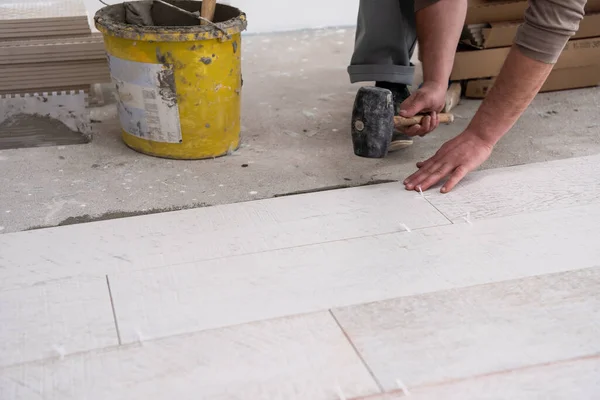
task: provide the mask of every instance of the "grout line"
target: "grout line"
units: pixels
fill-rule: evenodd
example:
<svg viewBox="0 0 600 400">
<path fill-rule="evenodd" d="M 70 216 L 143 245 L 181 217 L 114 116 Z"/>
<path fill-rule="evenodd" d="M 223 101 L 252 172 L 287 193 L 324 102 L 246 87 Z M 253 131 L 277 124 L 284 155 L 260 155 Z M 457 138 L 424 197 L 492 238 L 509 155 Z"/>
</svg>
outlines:
<svg viewBox="0 0 600 400">
<path fill-rule="evenodd" d="M 119 327 L 116 314 L 115 307 L 114 303 L 111 289 L 108 275 L 106 275 L 106 281 L 108 289 L 114 321 L 117 335 L 118 341 L 119 346 L 123 344 L 121 339 Z"/>
<path fill-rule="evenodd" d="M 430 200 L 425 197 L 423 197 L 431 206 L 447 220 L 453 225 L 455 224 L 451 219 L 437 208 Z"/>
<path fill-rule="evenodd" d="M 328 311 L 335 322 L 344 335 L 346 339 L 351 346 L 363 365 L 369 373 L 379 389 L 381 394 L 385 393 L 385 390 L 380 382 L 361 354 L 356 346 L 342 326 L 341 324 L 335 315 L 332 309 L 329 309 Z"/>
<path fill-rule="evenodd" d="M 187 261 L 172 264 L 168 264 L 139 269 L 132 270 L 132 272 L 139 272 L 171 267 L 179 267 L 201 262 L 206 262 L 220 260 L 228 258 L 234 258 L 258 255 L 273 252 L 321 245 L 324 244 L 330 244 L 368 238 L 376 238 L 382 236 L 389 236 L 397 234 L 410 233 L 405 230 L 397 230 L 364 235 L 321 241 L 275 248 L 245 253 L 230 255 L 226 255 L 210 258 Z M 418 228 L 411 228 L 412 233 L 424 230 L 446 226 L 454 225 L 455 224 L 444 215 L 444 217 L 451 223 L 448 225 L 431 225 Z M 20 232 L 11 232 L 15 234 Z"/>
</svg>

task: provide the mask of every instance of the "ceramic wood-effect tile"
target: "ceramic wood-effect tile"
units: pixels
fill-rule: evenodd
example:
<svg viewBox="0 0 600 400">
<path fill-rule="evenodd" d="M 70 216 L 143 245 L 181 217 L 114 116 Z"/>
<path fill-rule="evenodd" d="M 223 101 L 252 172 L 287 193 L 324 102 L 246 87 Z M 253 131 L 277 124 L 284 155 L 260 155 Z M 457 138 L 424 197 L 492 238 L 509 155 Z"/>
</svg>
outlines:
<svg viewBox="0 0 600 400">
<path fill-rule="evenodd" d="M 597 266 L 600 259 L 600 248 L 597 244 L 600 236 L 600 206 L 587 206 L 539 213 L 481 221 L 472 225 L 466 224 L 443 226 L 416 231 L 347 240 L 222 259 L 154 269 L 110 276 L 117 317 L 124 342 L 135 341 L 136 331 L 141 330 L 147 337 L 160 337 L 343 306 L 543 274 Z"/>
<path fill-rule="evenodd" d="M 470 378 L 435 386 L 418 388 L 408 391 L 411 400 L 505 400 L 530 400 L 534 399 L 555 400 L 573 399 L 582 400 L 596 400 L 600 391 L 600 355 L 587 358 L 556 363 L 500 373 Z M 386 394 L 358 397 L 349 400 L 407 400 L 406 395 L 400 389 Z"/>
<path fill-rule="evenodd" d="M 44 19 L 71 18 L 75 17 L 86 18 L 86 9 L 82 0 L 46 0 L 42 2 L 34 0 L 4 0 L 0 5 L 0 21 L 28 20 L 33 19 Z"/>
<path fill-rule="evenodd" d="M 429 204 L 395 183 L 294 196 L 244 203 L 151 215 L 42 230 L 0 235 L 0 285 L 0 290 L 31 285 L 47 280 L 70 276 L 102 276 L 107 273 L 134 270 L 259 252 L 405 230 L 405 226 L 412 230 L 451 223 Z M 74 252 L 73 248 L 86 250 Z"/>
<path fill-rule="evenodd" d="M 584 205 L 600 203 L 600 175 L 597 170 L 600 163 L 600 155 L 542 163 L 482 171 L 470 175 L 466 181 L 449 194 L 443 195 L 433 190 L 426 194 L 427 199 L 438 209 L 454 222 L 463 222 L 468 213 L 473 220 Z"/>
<path fill-rule="evenodd" d="M 600 354 L 600 278 L 600 267 L 586 269 L 420 295 L 334 310 L 334 315 L 380 383 L 387 391 L 397 389 L 397 378 L 409 388 L 436 385 L 457 380 L 520 369 Z"/>
<path fill-rule="evenodd" d="M 74 279 L 60 280 L 33 287 L 0 292 L 0 367 L 37 360 L 60 357 L 77 352 L 90 350 L 119 344 L 106 279 L 97 278 L 84 280 Z"/>
<path fill-rule="evenodd" d="M 0 398 L 18 400 L 44 399 L 49 400 L 120 400 L 143 399 L 164 400 L 235 399 L 261 400 L 286 399 L 336 400 L 340 391 L 348 398 L 378 393 L 378 387 L 329 313 L 316 314 L 263 322 L 134 345 L 76 355 L 57 361 L 27 364 L 0 371 Z"/>
</svg>

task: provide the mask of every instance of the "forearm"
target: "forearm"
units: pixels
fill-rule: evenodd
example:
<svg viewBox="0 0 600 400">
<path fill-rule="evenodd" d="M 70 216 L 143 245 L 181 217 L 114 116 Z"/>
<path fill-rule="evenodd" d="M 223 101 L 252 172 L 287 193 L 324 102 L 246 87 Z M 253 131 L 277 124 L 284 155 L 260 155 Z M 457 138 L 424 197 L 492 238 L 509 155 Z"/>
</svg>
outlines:
<svg viewBox="0 0 600 400">
<path fill-rule="evenodd" d="M 575 34 L 583 17 L 586 0 L 530 0 L 530 5 L 525 15 L 525 22 L 520 28 L 512 48 L 494 85 L 471 122 L 469 129 L 481 136 L 492 145 L 498 142 L 502 136 L 507 133 L 527 108 L 546 80 L 569 38 Z"/>
<path fill-rule="evenodd" d="M 467 5 L 467 0 L 441 0 L 437 1 L 427 0 L 417 0 L 416 25 L 419 48 L 419 53 L 423 68 L 423 74 L 424 82 L 435 82 L 447 86 L 453 66 L 456 50 L 466 17 Z M 423 8 L 419 9 L 420 4 Z"/>
<path fill-rule="evenodd" d="M 492 88 L 482 103 L 467 129 L 479 135 L 488 143 L 493 146 L 498 142 L 505 133 L 509 131 L 529 105 L 541 88 L 552 69 L 553 65 L 530 58 L 514 46 L 510 52 Z"/>
</svg>

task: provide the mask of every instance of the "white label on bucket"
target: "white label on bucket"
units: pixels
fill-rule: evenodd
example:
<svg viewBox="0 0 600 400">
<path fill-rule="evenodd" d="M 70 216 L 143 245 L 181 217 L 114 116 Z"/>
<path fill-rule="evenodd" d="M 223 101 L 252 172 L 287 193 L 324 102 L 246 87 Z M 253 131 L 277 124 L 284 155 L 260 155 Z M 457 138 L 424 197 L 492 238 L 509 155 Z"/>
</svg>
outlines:
<svg viewBox="0 0 600 400">
<path fill-rule="evenodd" d="M 182 138 L 174 76 L 173 70 L 161 64 L 143 63 L 126 60 L 109 55 L 110 72 L 117 89 L 118 97 L 118 109 L 121 126 L 128 133 L 134 136 L 151 141 L 166 143 L 180 143 Z"/>
</svg>

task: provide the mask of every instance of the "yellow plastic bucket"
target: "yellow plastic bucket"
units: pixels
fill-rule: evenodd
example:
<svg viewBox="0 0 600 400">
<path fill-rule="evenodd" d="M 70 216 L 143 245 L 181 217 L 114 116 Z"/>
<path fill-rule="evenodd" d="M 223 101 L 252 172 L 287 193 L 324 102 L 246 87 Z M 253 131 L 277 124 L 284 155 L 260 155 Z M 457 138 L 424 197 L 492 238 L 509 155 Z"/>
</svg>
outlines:
<svg viewBox="0 0 600 400">
<path fill-rule="evenodd" d="M 203 159 L 225 155 L 239 147 L 241 115 L 241 32 L 246 29 L 246 15 L 236 8 L 221 4 L 217 5 L 214 21 L 217 27 L 210 25 L 176 26 L 138 26 L 125 23 L 125 7 L 122 3 L 101 8 L 95 15 L 95 25 L 103 34 L 112 79 L 117 89 L 119 119 L 125 144 L 137 151 L 154 156 L 177 159 Z M 191 12 L 201 10 L 201 1 L 169 0 L 171 4 Z"/>
</svg>

